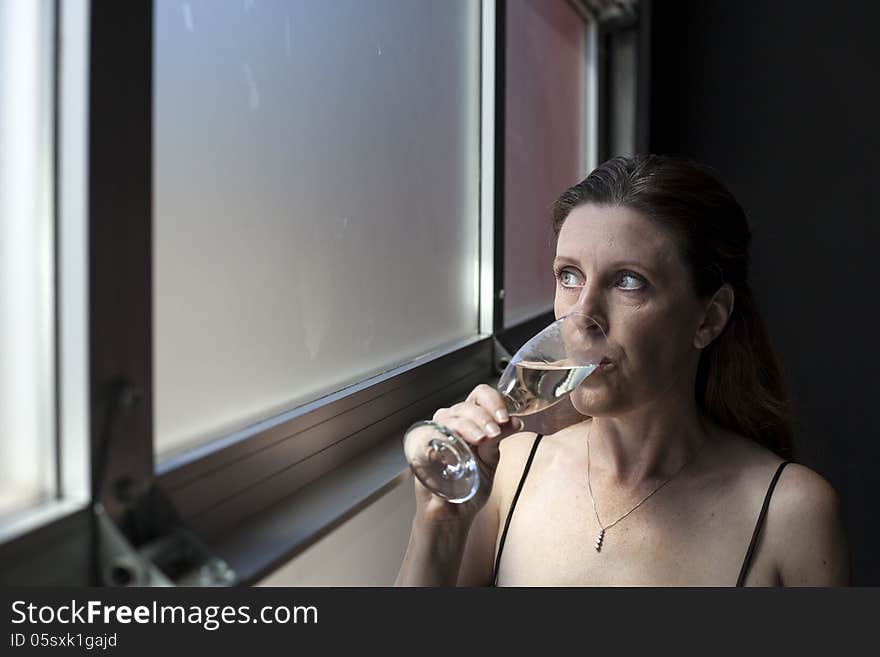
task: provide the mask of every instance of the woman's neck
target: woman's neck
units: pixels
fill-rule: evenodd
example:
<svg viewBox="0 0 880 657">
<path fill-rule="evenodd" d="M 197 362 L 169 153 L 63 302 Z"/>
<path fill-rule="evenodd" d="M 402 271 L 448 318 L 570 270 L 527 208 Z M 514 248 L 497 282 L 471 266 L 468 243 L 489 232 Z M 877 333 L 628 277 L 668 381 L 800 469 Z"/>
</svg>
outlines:
<svg viewBox="0 0 880 657">
<path fill-rule="evenodd" d="M 622 488 L 635 488 L 646 481 L 661 480 L 671 477 L 694 458 L 709 438 L 708 426 L 691 394 L 688 400 L 664 398 L 626 414 L 594 418 L 589 429 L 591 470 Z"/>
</svg>

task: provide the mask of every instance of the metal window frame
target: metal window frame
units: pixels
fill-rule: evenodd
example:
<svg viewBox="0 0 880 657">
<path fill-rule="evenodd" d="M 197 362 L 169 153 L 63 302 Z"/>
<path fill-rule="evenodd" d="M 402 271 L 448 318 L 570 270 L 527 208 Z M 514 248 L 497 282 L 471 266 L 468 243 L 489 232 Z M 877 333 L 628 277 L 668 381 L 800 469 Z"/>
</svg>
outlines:
<svg viewBox="0 0 880 657">
<path fill-rule="evenodd" d="M 587 174 L 600 164 L 600 114 L 601 110 L 600 101 L 600 21 L 589 5 L 588 0 L 567 0 L 568 4 L 583 21 L 585 26 L 586 36 L 585 69 L 586 77 L 584 88 L 584 111 L 587 118 L 584 145 L 584 155 L 583 159 Z"/>
<path fill-rule="evenodd" d="M 88 208 L 89 367 L 90 431 L 92 499 L 103 503 L 112 517 L 120 518 L 131 495 L 150 486 L 154 475 L 153 441 L 152 300 L 152 134 L 153 4 L 151 0 L 117 3 L 106 0 L 92 2 L 90 22 L 88 149 L 89 153 Z"/>
<path fill-rule="evenodd" d="M 433 410 L 463 398 L 472 388 L 492 375 L 493 345 L 490 333 L 477 333 L 471 338 L 431 353 L 405 365 L 259 423 L 158 466 L 157 483 L 190 526 L 209 541 L 225 535 L 241 521 L 305 488 L 328 472 L 387 441 L 399 441 L 406 426 L 430 414 Z M 485 212 L 488 206 L 498 216 L 497 195 L 487 196 L 487 178 L 494 175 L 486 134 L 495 135 L 490 113 L 494 105 L 487 91 L 494 73 L 491 61 L 487 67 L 484 56 L 494 53 L 498 43 L 492 41 L 494 2 L 484 2 L 481 9 L 481 142 L 479 151 L 481 176 L 480 227 L 481 277 L 486 268 L 497 265 L 497 260 L 485 262 L 491 244 L 499 239 L 497 220 L 489 225 Z M 480 280 L 480 305 L 478 330 L 486 327 L 486 280 Z"/>
<path fill-rule="evenodd" d="M 647 152 L 650 139 L 650 60 L 652 0 L 568 0 L 573 3 L 582 6 L 584 14 L 593 16 L 594 29 L 590 36 L 594 45 L 596 117 L 595 149 L 597 165 L 611 157 L 614 107 L 612 64 L 613 42 L 620 32 L 631 31 L 635 34 L 636 56 L 635 147 L 638 154 Z M 598 15 L 589 8 L 591 3 L 605 8 L 604 13 Z"/>
<path fill-rule="evenodd" d="M 91 379 L 95 498 L 101 500 L 111 517 L 118 521 L 132 500 L 157 484 L 188 523 L 208 540 L 228 533 L 241 520 L 284 499 L 343 463 L 387 440 L 397 440 L 405 427 L 439 406 L 453 402 L 491 374 L 493 342 L 483 334 L 237 432 L 156 466 L 153 455 L 151 194 L 152 160 L 152 2 L 143 0 L 136 9 L 97 2 L 92 15 L 91 174 Z M 499 237 L 482 222 L 481 251 Z M 119 400 L 131 394 L 137 401 L 124 413 Z M 483 156 L 481 170 L 485 176 L 491 169 Z M 487 71 L 483 69 L 481 89 L 485 89 Z M 124 77 L 126 87 L 121 94 L 118 81 Z M 482 31 L 492 26 L 484 15 Z M 127 208 L 121 223 L 118 208 Z"/>
<path fill-rule="evenodd" d="M 491 51 L 484 50 L 484 55 L 491 53 L 494 66 L 484 69 L 483 88 L 487 90 L 492 89 L 492 105 L 494 110 L 488 120 L 492 121 L 492 125 L 486 129 L 485 136 L 492 141 L 491 148 L 492 178 L 491 176 L 493 205 L 491 213 L 494 229 L 492 243 L 492 253 L 493 285 L 491 329 L 495 334 L 504 328 L 505 225 L 505 147 L 506 125 L 506 35 L 507 16 L 505 0 L 498 0 L 494 5 L 494 14 L 490 25 L 484 24 L 482 28 L 483 38 L 489 33 L 492 43 Z M 483 5 L 485 11 L 491 3 L 485 1 Z M 489 198 L 489 191 L 485 189 L 484 198 Z M 484 185 L 488 185 L 488 178 L 484 176 Z M 482 96 L 486 101 L 486 92 Z"/>
<path fill-rule="evenodd" d="M 500 171 L 497 157 L 499 136 L 503 137 L 504 117 L 496 115 L 504 110 L 503 96 L 499 96 L 498 86 L 500 79 L 503 92 L 504 62 L 503 33 L 499 44 L 499 21 L 504 24 L 505 5 L 504 0 L 481 0 L 480 38 L 481 45 L 480 92 L 480 142 L 480 242 L 479 333 L 486 335 L 494 332 L 499 310 L 503 311 L 503 303 L 499 307 L 498 299 L 503 296 L 503 250 L 499 251 L 496 244 L 503 240 L 503 160 Z"/>
<path fill-rule="evenodd" d="M 402 366 L 275 417 L 156 466 L 153 447 L 152 256 L 153 0 L 93 0 L 90 7 L 88 73 L 88 382 L 91 496 L 118 524 L 137 499 L 159 488 L 193 528 L 209 539 L 224 536 L 242 520 L 273 505 L 380 443 L 399 440 L 405 427 L 437 408 L 462 398 L 470 389 L 493 375 L 493 344 L 490 328 L 494 293 L 481 279 L 478 332 L 473 337 L 435 351 Z M 0 581 L 7 583 L 95 583 L 89 535 L 96 529 L 89 508 L 78 508 L 0 545 Z M 481 210 L 489 207 L 493 216 L 480 215 L 481 254 L 490 258 L 481 268 L 492 272 L 495 234 L 493 144 L 481 130 Z M 485 114 L 494 110 L 494 79 L 497 57 L 481 68 L 481 129 L 495 134 L 494 118 Z M 484 0 L 481 15 L 481 55 L 495 54 L 496 42 L 482 38 L 494 28 L 495 0 Z M 52 566 L 63 563 L 67 575 Z"/>
<path fill-rule="evenodd" d="M 54 488 L 52 500 L 19 516 L 15 523 L 6 527 L 0 541 L 0 582 L 4 585 L 87 585 L 88 511 L 86 427 L 80 426 L 70 436 L 74 413 L 68 414 L 69 407 L 76 405 L 69 390 L 73 384 L 84 388 L 85 374 L 81 354 L 70 355 L 80 347 L 67 338 L 70 316 L 67 305 L 72 296 L 81 302 L 85 286 L 84 271 L 70 279 L 63 268 L 67 258 L 78 258 L 85 245 L 81 234 L 73 250 L 63 240 L 78 231 L 83 232 L 85 189 L 73 198 L 69 192 L 74 177 L 83 182 L 85 171 L 72 176 L 71 167 L 81 167 L 85 148 L 82 126 L 76 126 L 80 133 L 71 140 L 72 127 L 61 107 L 66 103 L 81 110 L 84 106 L 85 78 L 74 72 L 61 70 L 75 57 L 82 57 L 87 47 L 78 33 L 88 22 L 89 2 L 71 3 L 50 2 L 52 29 L 51 59 L 53 63 L 50 124 L 52 153 L 50 179 L 45 183 L 51 204 L 53 312 L 53 367 L 54 455 L 50 469 Z M 79 372 L 71 376 L 71 370 L 78 367 Z"/>
<path fill-rule="evenodd" d="M 55 177 L 56 199 L 56 317 L 58 426 L 57 443 L 60 462 L 59 483 L 60 496 L 67 500 L 77 500 L 84 505 L 89 499 L 88 418 L 87 291 L 87 214 L 88 136 L 87 125 L 89 1 L 63 2 L 56 0 L 57 21 L 56 42 L 56 99 L 55 120 L 57 149 Z"/>
<path fill-rule="evenodd" d="M 88 180 L 89 391 L 92 500 L 102 503 L 111 518 L 119 521 L 135 499 L 156 488 L 164 492 L 186 521 L 209 541 L 228 536 L 242 521 L 285 500 L 378 446 L 398 442 L 406 425 L 463 397 L 475 385 L 495 378 L 498 354 L 504 351 L 496 336 L 514 350 L 553 314 L 545 314 L 503 332 L 504 102 L 506 55 L 505 0 L 481 0 L 480 254 L 478 331 L 472 338 L 206 445 L 156 467 L 153 448 L 152 293 L 152 258 L 153 0 L 92 0 L 90 14 Z M 0 581 L 18 583 L 83 583 L 87 567 L 89 510 L 79 510 L 0 547 Z M 47 565 L 64 563 L 68 576 Z M 59 550 L 66 545 L 67 562 L 58 561 Z"/>
</svg>

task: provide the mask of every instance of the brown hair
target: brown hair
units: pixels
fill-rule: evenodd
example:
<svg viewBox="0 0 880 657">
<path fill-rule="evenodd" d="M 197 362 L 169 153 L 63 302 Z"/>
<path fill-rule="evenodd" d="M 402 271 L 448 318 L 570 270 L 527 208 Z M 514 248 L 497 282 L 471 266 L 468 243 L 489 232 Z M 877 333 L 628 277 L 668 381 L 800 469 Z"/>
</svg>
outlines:
<svg viewBox="0 0 880 657">
<path fill-rule="evenodd" d="M 701 409 L 722 426 L 751 438 L 785 458 L 794 458 L 792 411 L 780 365 L 748 283 L 750 229 L 743 209 L 713 170 L 690 160 L 670 156 L 642 155 L 631 157 L 616 157 L 599 166 L 584 179 L 564 192 L 552 206 L 552 227 L 557 238 L 567 215 L 576 207 L 585 204 L 628 206 L 672 231 L 689 267 L 695 291 L 700 298 L 708 298 L 726 282 L 733 288 L 735 299 L 733 311 L 724 330 L 701 354 L 695 387 L 696 399 Z"/>
</svg>

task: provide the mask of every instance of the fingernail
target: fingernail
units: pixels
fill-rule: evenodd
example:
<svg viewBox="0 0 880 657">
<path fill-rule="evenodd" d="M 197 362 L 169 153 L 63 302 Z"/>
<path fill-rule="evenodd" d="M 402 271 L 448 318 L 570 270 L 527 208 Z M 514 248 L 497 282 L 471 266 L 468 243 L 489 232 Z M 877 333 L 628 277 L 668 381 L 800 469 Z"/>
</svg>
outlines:
<svg viewBox="0 0 880 657">
<path fill-rule="evenodd" d="M 499 422 L 506 422 L 509 418 L 508 412 L 506 410 L 500 409 L 495 412 L 495 415 Z"/>
<path fill-rule="evenodd" d="M 500 432 L 500 427 L 492 422 L 488 422 L 485 426 L 487 433 L 491 436 L 497 436 Z"/>
</svg>

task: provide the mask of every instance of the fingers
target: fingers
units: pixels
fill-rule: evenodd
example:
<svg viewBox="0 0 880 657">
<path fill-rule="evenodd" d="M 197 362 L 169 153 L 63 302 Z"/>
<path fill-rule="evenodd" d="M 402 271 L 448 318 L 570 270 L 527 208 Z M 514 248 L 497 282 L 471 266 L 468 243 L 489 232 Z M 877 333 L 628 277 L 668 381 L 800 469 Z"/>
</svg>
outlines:
<svg viewBox="0 0 880 657">
<path fill-rule="evenodd" d="M 479 384 L 468 396 L 465 402 L 471 402 L 484 410 L 491 420 L 500 424 L 507 423 L 510 418 L 504 399 L 498 390 L 485 384 Z"/>
<path fill-rule="evenodd" d="M 469 443 L 476 445 L 488 442 L 497 441 L 521 430 L 523 425 L 521 419 L 510 417 L 500 393 L 487 385 L 482 385 L 473 390 L 465 401 L 446 409 L 439 409 L 433 419 L 449 428 Z"/>
<path fill-rule="evenodd" d="M 518 420 L 499 425 L 495 422 L 470 408 L 464 407 L 454 408 L 443 414 L 439 414 L 436 420 L 458 435 L 470 444 L 482 444 L 483 442 L 500 440 L 520 430 L 522 423 Z M 476 419 L 468 416 L 472 414 L 479 415 Z"/>
<path fill-rule="evenodd" d="M 478 509 L 483 505 L 488 497 L 500 458 L 499 441 L 523 429 L 522 419 L 509 416 L 503 397 L 498 390 L 487 385 L 480 385 L 470 392 L 466 400 L 451 407 L 438 409 L 432 419 L 454 433 L 467 443 L 476 456 L 480 474 L 480 485 L 477 494 L 467 504 Z M 450 505 L 440 497 L 432 494 L 429 489 L 417 481 L 416 486 L 416 497 L 420 507 L 429 508 L 431 504 L 440 505 L 444 513 L 448 513 L 446 507 Z"/>
</svg>

